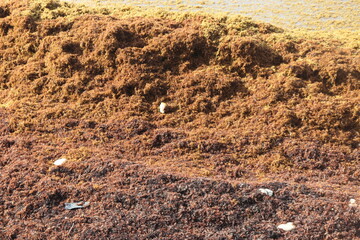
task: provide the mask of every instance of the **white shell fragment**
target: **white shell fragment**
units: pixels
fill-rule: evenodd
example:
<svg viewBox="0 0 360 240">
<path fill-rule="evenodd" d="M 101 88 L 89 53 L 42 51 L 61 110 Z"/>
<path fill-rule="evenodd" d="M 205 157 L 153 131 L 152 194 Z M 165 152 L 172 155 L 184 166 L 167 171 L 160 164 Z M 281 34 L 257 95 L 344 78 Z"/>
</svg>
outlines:
<svg viewBox="0 0 360 240">
<path fill-rule="evenodd" d="M 355 199 L 350 199 L 349 202 L 349 207 L 356 207 L 359 205 L 357 204 Z"/>
<path fill-rule="evenodd" d="M 289 222 L 285 224 L 280 224 L 280 225 L 276 227 L 279 229 L 281 229 L 285 231 L 290 231 L 294 229 L 295 229 L 295 225 L 291 222 Z"/>
<path fill-rule="evenodd" d="M 273 191 L 269 189 L 261 188 L 258 190 L 262 193 L 267 195 L 271 197 L 272 195 L 273 197 Z"/>
<path fill-rule="evenodd" d="M 59 166 L 65 163 L 67 160 L 66 158 L 61 158 L 57 160 L 54 162 L 54 165 Z"/>
<path fill-rule="evenodd" d="M 66 210 L 70 210 L 75 209 L 82 208 L 86 207 L 90 205 L 90 202 L 86 202 L 80 201 L 82 202 L 66 203 L 65 204 L 65 208 Z"/>
<path fill-rule="evenodd" d="M 161 102 L 159 108 L 160 113 L 166 114 L 164 113 L 166 113 L 167 104 L 163 102 Z"/>
</svg>

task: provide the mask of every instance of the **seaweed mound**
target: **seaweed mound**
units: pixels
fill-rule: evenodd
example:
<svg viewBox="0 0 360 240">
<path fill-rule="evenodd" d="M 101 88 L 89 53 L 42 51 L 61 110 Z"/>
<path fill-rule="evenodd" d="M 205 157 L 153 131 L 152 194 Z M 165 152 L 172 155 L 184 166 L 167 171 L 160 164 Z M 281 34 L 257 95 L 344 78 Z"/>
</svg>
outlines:
<svg viewBox="0 0 360 240">
<path fill-rule="evenodd" d="M 49 182 L 52 189 L 60 188 L 54 181 L 65 183 L 95 181 L 105 185 L 107 181 L 113 181 L 121 166 L 115 161 L 140 162 L 148 167 L 184 175 L 186 184 L 194 184 L 187 177 L 198 176 L 217 177 L 240 181 L 250 180 L 264 181 L 275 176 L 281 181 L 310 182 L 325 182 L 332 186 L 348 185 L 341 191 L 355 195 L 353 187 L 360 183 L 360 51 L 355 48 L 346 48 L 337 40 L 320 41 L 289 36 L 280 29 L 267 24 L 251 22 L 243 18 L 230 19 L 199 15 L 190 15 L 182 18 L 160 17 L 126 17 L 109 11 L 89 9 L 77 11 L 75 6 L 55 1 L 42 3 L 19 1 L 15 3 L 0 3 L 0 158 L 2 189 L 3 193 L 0 199 L 19 198 L 22 193 L 13 189 L 26 188 L 41 188 L 37 181 Z M 34 210 L 44 202 L 49 209 L 68 199 L 90 195 L 101 186 L 93 187 L 80 194 L 72 190 L 61 189 L 40 197 L 34 192 L 33 197 L 39 205 L 23 205 L 20 211 L 0 209 L 9 218 L 15 214 L 26 218 L 43 214 Z M 192 221 L 213 225 L 212 211 L 202 212 L 200 207 L 193 209 Z M 136 196 L 117 193 L 115 201 L 130 209 L 137 205 Z M 72 164 L 67 167 L 49 168 L 49 161 L 65 155 Z M 259 236 L 277 238 L 284 236 L 269 227 L 262 235 L 236 235 L 238 239 Z M 249 208 L 237 208 L 238 214 L 250 211 L 250 205 L 263 200 L 255 196 L 237 201 L 248 201 Z M 223 229 L 240 222 L 223 218 Z M 159 112 L 160 102 L 166 103 L 168 108 L 165 114 Z M 163 235 L 155 233 L 138 237 L 156 238 Z M 83 239 L 91 237 L 90 232 L 77 233 Z M 167 197 L 151 196 L 160 201 L 169 201 Z M 18 229 L 11 233 L 11 239 L 20 234 Z M 224 197 L 227 204 L 232 201 L 233 195 Z M 40 170 L 35 173 L 32 164 L 37 164 Z M 203 196 L 194 196 L 195 205 Z M 147 226 L 153 220 L 144 217 Z M 354 236 L 360 233 L 344 229 Z M 175 192 L 174 198 L 185 199 Z M 360 226 L 355 220 L 349 226 Z M 179 221 L 184 223 L 183 215 L 179 216 Z M 281 199 L 272 204 L 283 204 Z M 335 227 L 328 222 L 329 228 Z"/>
</svg>

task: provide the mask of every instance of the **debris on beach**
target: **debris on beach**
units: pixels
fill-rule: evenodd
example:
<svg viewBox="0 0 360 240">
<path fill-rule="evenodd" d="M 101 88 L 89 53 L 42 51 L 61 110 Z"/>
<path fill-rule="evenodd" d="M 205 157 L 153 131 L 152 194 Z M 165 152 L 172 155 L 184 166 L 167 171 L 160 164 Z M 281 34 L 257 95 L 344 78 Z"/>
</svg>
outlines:
<svg viewBox="0 0 360 240">
<path fill-rule="evenodd" d="M 260 188 L 259 191 L 260 192 L 271 197 L 272 195 L 273 197 L 273 191 L 269 189 L 264 188 Z"/>
<path fill-rule="evenodd" d="M 61 158 L 55 161 L 54 162 L 53 164 L 57 166 L 60 166 L 64 164 L 67 160 L 66 158 Z"/>
<path fill-rule="evenodd" d="M 289 223 L 277 225 L 279 226 L 276 228 L 281 229 L 285 231 L 290 231 L 294 229 L 295 229 L 295 225 L 291 222 L 287 222 Z"/>
<path fill-rule="evenodd" d="M 79 202 L 65 203 L 65 209 L 68 210 L 83 208 L 84 208 L 90 205 L 90 202 L 85 202 L 81 201 Z"/>
<path fill-rule="evenodd" d="M 161 113 L 165 114 L 167 109 L 167 104 L 163 102 L 162 101 L 159 107 L 159 109 L 160 113 Z"/>
<path fill-rule="evenodd" d="M 349 207 L 354 208 L 358 206 L 358 204 L 357 204 L 355 199 L 350 199 L 349 202 Z"/>
</svg>

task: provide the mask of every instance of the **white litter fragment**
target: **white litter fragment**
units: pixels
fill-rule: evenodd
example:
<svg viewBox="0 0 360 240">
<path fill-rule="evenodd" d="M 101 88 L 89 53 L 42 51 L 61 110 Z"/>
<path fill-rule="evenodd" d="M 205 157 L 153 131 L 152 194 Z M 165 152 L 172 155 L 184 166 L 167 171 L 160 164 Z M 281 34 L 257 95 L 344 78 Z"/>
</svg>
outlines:
<svg viewBox="0 0 360 240">
<path fill-rule="evenodd" d="M 269 189 L 261 188 L 258 190 L 262 193 L 267 195 L 271 197 L 272 195 L 273 197 L 273 191 Z"/>
<path fill-rule="evenodd" d="M 163 102 L 161 102 L 159 108 L 160 113 L 166 114 L 164 113 L 166 113 L 167 104 Z"/>
<path fill-rule="evenodd" d="M 65 163 L 67 160 L 66 158 L 61 158 L 57 160 L 54 162 L 54 165 L 59 166 Z"/>
<path fill-rule="evenodd" d="M 90 202 L 86 202 L 80 201 L 82 202 L 66 203 L 65 204 L 65 208 L 66 210 L 70 210 L 75 209 L 82 208 L 86 207 L 90 205 Z"/>
<path fill-rule="evenodd" d="M 285 231 L 290 231 L 294 229 L 295 229 L 295 225 L 291 222 L 289 222 L 285 224 L 280 224 L 280 225 L 276 227 L 279 229 L 281 229 Z"/>
<path fill-rule="evenodd" d="M 350 199 L 349 202 L 349 207 L 356 207 L 359 205 L 357 204 L 355 199 Z"/>
</svg>

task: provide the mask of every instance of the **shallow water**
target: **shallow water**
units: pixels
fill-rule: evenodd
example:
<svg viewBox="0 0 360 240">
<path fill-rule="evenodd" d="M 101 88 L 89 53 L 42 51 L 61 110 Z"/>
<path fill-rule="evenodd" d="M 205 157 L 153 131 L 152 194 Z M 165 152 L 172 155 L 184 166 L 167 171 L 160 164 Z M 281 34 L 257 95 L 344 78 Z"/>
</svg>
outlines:
<svg viewBox="0 0 360 240">
<path fill-rule="evenodd" d="M 79 3 L 83 3 L 100 6 L 104 6 L 116 4 L 126 4 L 145 7 L 160 7 L 176 11 L 204 11 L 213 13 L 224 12 L 231 14 L 239 14 L 253 18 L 255 20 L 268 22 L 284 28 L 294 29 L 298 28 L 302 28 L 314 30 L 331 30 L 344 29 L 354 31 L 360 29 L 360 0 L 278 0 L 255 0 L 251 1 L 243 0 L 227 0 L 223 1 L 217 0 L 205 1 L 191 0 L 173 0 L 169 1 L 163 0 L 102 0 L 95 1 L 91 0 L 67 0 L 68 2 Z"/>
</svg>

